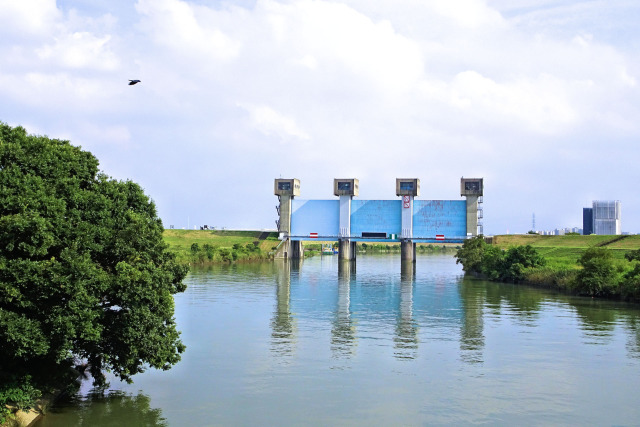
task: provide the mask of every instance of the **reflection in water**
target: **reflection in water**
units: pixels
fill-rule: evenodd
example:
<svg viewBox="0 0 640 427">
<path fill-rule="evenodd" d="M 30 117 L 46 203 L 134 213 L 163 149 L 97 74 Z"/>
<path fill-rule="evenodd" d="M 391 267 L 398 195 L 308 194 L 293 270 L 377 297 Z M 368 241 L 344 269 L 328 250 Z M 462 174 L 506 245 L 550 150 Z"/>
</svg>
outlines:
<svg viewBox="0 0 640 427">
<path fill-rule="evenodd" d="M 349 358 L 355 353 L 356 339 L 355 341 L 356 331 L 355 324 L 351 317 L 350 306 L 350 294 L 351 280 L 355 281 L 356 267 L 355 261 L 339 260 L 338 267 L 338 288 L 337 307 L 331 330 L 331 349 L 334 358 Z"/>
<path fill-rule="evenodd" d="M 301 260 L 291 259 L 293 260 L 275 260 L 276 266 L 276 306 L 271 324 L 272 330 L 272 350 L 275 354 L 282 355 L 293 353 L 296 336 L 295 329 L 295 323 L 290 311 L 291 271 L 299 272 Z"/>
<path fill-rule="evenodd" d="M 637 317 L 630 316 L 627 320 L 628 335 L 626 348 L 630 356 L 637 359 L 640 358 L 640 322 Z"/>
<path fill-rule="evenodd" d="M 176 318 L 187 348 L 180 363 L 167 372 L 150 370 L 135 377 L 135 385 L 111 384 L 127 392 L 86 398 L 86 389 L 75 402 L 75 409 L 52 408 L 39 426 L 220 425 L 500 425 L 637 425 L 640 418 L 639 398 L 635 389 L 640 380 L 640 307 L 578 298 L 523 286 L 488 282 L 465 277 L 450 256 L 418 256 L 416 268 L 403 269 L 397 256 L 363 256 L 358 259 L 357 272 L 348 264 L 339 267 L 335 256 L 306 259 L 302 267 L 293 261 L 215 267 L 190 273 L 185 294 L 176 295 Z M 593 339 L 588 333 L 603 332 L 606 338 Z"/>
<path fill-rule="evenodd" d="M 67 402 L 58 403 L 37 424 L 38 427 L 56 427 L 60 426 L 73 427 L 111 426 L 116 427 L 131 426 L 152 427 L 169 426 L 162 416 L 162 410 L 150 408 L 150 398 L 144 394 L 131 395 L 120 391 L 112 391 L 105 393 L 94 390 L 83 398 L 74 398 Z"/>
<path fill-rule="evenodd" d="M 396 329 L 396 334 L 394 338 L 395 357 L 399 359 L 412 359 L 416 358 L 418 347 L 418 328 L 413 315 L 413 295 L 416 267 L 415 262 L 401 262 L 400 302 L 399 313 L 397 318 Z"/>
<path fill-rule="evenodd" d="M 463 312 L 464 312 L 463 321 L 460 332 L 461 336 L 460 340 L 461 358 L 464 362 L 471 363 L 483 363 L 483 351 L 485 343 L 485 339 L 483 331 L 484 327 L 483 315 L 485 300 L 487 296 L 486 287 L 466 277 L 459 287 Z"/>
<path fill-rule="evenodd" d="M 580 304 L 574 304 L 574 306 L 578 319 L 582 325 L 582 329 L 587 343 L 605 343 L 610 342 L 613 338 L 616 325 L 618 318 L 618 313 L 614 310 L 603 310 L 602 308 L 610 305 L 608 301 L 587 300 Z"/>
</svg>

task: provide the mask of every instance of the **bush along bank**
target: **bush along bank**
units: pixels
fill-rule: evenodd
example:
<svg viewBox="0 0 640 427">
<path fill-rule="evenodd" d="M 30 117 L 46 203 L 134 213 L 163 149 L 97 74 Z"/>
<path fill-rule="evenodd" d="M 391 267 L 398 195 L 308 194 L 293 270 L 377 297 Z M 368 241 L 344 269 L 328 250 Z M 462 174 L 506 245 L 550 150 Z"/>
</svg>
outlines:
<svg viewBox="0 0 640 427">
<path fill-rule="evenodd" d="M 494 281 L 529 284 L 553 288 L 578 295 L 619 299 L 640 302 L 640 249 L 626 252 L 625 260 L 615 259 L 609 249 L 598 247 L 592 247 L 585 250 L 577 260 L 574 269 L 558 265 L 543 257 L 531 245 L 515 246 L 504 250 L 486 243 L 482 236 L 466 240 L 456 253 L 457 263 L 463 264 L 463 271 Z"/>
<path fill-rule="evenodd" d="M 185 261 L 192 264 L 215 263 L 229 263 L 237 261 L 248 261 L 268 259 L 270 258 L 269 254 L 263 252 L 256 242 L 244 244 L 236 243 L 230 248 L 220 247 L 206 243 L 201 245 L 198 243 L 192 243 L 188 257 Z"/>
</svg>

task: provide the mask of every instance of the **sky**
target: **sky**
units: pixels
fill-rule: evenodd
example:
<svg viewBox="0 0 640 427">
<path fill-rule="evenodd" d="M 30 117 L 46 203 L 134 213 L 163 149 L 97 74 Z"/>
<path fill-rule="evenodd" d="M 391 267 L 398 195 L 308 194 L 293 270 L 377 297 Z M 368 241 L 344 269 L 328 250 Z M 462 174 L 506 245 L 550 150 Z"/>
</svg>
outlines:
<svg viewBox="0 0 640 427">
<path fill-rule="evenodd" d="M 484 234 L 523 233 L 532 229 L 534 214 L 537 230 L 582 226 L 582 209 L 596 200 L 621 200 L 622 231 L 640 234 L 640 201 L 638 195 L 640 148 L 640 3 L 636 0 L 227 0 L 0 0 L 0 122 L 25 127 L 29 133 L 68 140 L 97 156 L 106 175 L 139 183 L 154 201 L 165 227 L 186 228 L 202 225 L 233 229 L 274 229 L 277 217 L 274 178 L 298 178 L 301 182 L 301 199 L 333 199 L 333 178 L 359 178 L 361 199 L 395 199 L 395 178 L 420 178 L 422 200 L 460 200 L 460 177 L 484 177 Z M 141 79 L 141 83 L 129 87 L 128 79 Z"/>
</svg>

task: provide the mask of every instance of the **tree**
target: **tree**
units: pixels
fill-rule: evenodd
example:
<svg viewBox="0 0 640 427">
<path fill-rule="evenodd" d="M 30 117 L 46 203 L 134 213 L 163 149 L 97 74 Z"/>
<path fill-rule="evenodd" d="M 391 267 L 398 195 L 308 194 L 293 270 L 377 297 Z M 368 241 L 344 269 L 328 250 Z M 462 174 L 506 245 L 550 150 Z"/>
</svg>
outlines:
<svg viewBox="0 0 640 427">
<path fill-rule="evenodd" d="M 583 268 L 578 273 L 576 279 L 576 285 L 579 292 L 594 296 L 602 296 L 611 294 L 618 285 L 618 278 L 612 256 L 608 249 L 597 247 L 591 247 L 585 251 L 577 261 Z"/>
<path fill-rule="evenodd" d="M 465 240 L 461 248 L 457 250 L 455 257 L 456 257 L 456 264 L 461 263 L 465 272 L 471 272 L 480 273 L 481 271 L 483 255 L 486 248 L 490 246 L 485 243 L 483 236 L 477 236 L 472 238 Z"/>
<path fill-rule="evenodd" d="M 102 371 L 107 370 L 126 381 L 147 367 L 167 369 L 179 361 L 184 348 L 175 325 L 173 295 L 185 290 L 186 267 L 179 265 L 162 240 L 163 227 L 153 203 L 138 185 L 130 181 L 117 181 L 99 172 L 97 158 L 65 141 L 30 135 L 21 127 L 13 128 L 0 122 L 0 343 L 0 384 L 32 375 L 34 379 L 46 379 L 52 372 L 64 370 L 76 359 L 87 360 L 95 382 L 104 382 Z"/>
</svg>

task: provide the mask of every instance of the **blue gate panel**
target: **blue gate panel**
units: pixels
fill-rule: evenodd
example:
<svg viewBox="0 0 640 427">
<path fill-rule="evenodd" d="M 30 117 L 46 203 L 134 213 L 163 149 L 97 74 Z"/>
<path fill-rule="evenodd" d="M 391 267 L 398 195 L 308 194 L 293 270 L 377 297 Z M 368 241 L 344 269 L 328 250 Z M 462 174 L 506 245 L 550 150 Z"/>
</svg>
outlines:
<svg viewBox="0 0 640 427">
<path fill-rule="evenodd" d="M 424 238 L 433 239 L 437 234 L 444 235 L 447 240 L 455 237 L 460 238 L 466 237 L 466 201 L 440 200 L 414 200 L 413 213 L 413 237 L 417 239 Z"/>
<path fill-rule="evenodd" d="M 401 200 L 352 200 L 351 207 L 351 237 L 361 237 L 363 232 L 374 232 L 392 234 L 399 234 L 401 229 Z"/>
<path fill-rule="evenodd" d="M 291 232 L 292 240 L 305 240 L 312 233 L 318 233 L 318 237 L 327 236 L 337 237 L 339 233 L 339 200 L 304 200 L 292 199 Z"/>
</svg>

